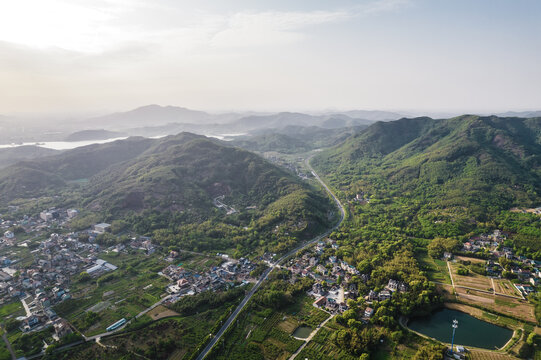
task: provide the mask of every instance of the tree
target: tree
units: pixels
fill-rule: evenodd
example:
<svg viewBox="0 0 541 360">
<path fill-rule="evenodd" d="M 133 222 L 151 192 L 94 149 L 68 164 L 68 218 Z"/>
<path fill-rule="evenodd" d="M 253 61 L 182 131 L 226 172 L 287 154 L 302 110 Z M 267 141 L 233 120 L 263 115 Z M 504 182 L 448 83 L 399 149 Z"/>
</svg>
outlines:
<svg viewBox="0 0 541 360">
<path fill-rule="evenodd" d="M 433 258 L 441 258 L 443 255 L 445 251 L 445 247 L 443 245 L 441 241 L 443 239 L 435 239 L 427 246 L 428 252 L 428 254 Z"/>
<path fill-rule="evenodd" d="M 537 334 L 534 332 L 533 332 L 529 334 L 526 341 L 528 345 L 532 346 L 537 342 L 538 338 Z"/>
<path fill-rule="evenodd" d="M 443 360 L 444 356 L 445 346 L 437 344 L 428 344 L 419 348 L 413 359 L 416 360 Z"/>
<path fill-rule="evenodd" d="M 88 281 L 92 278 L 91 277 L 86 271 L 84 271 L 79 274 L 79 281 L 84 282 Z"/>
</svg>

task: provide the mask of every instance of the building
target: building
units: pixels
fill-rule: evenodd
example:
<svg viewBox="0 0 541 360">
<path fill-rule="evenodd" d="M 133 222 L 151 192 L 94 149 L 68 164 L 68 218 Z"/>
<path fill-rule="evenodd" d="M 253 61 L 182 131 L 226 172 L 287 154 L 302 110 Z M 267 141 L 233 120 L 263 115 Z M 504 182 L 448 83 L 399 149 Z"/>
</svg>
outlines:
<svg viewBox="0 0 541 360">
<path fill-rule="evenodd" d="M 6 231 L 4 234 L 4 238 L 9 239 L 13 239 L 15 236 L 13 232 L 11 231 Z"/>
<path fill-rule="evenodd" d="M 74 209 L 68 209 L 67 212 L 67 216 L 70 220 L 71 219 L 75 217 L 79 214 L 78 210 Z"/>
<path fill-rule="evenodd" d="M 52 213 L 47 211 L 44 211 L 40 213 L 40 218 L 44 221 L 48 222 L 53 220 L 53 215 Z"/>
<path fill-rule="evenodd" d="M 327 299 L 323 296 L 319 297 L 314 303 L 314 306 L 321 308 L 325 306 L 327 301 Z"/>
<path fill-rule="evenodd" d="M 118 321 L 114 323 L 108 327 L 107 326 L 106 331 L 110 332 L 111 331 L 115 330 L 119 328 L 127 322 L 128 321 L 124 318 L 123 318 Z"/>
<path fill-rule="evenodd" d="M 94 231 L 101 234 L 101 233 L 105 233 L 110 227 L 111 225 L 107 223 L 102 223 L 94 225 Z"/>
<path fill-rule="evenodd" d="M 372 317 L 374 313 L 374 309 L 373 309 L 369 307 L 367 307 L 364 312 L 364 317 L 369 318 L 371 318 Z"/>
<path fill-rule="evenodd" d="M 55 321 L 54 326 L 55 333 L 58 338 L 61 338 L 71 333 L 72 333 L 72 331 L 67 321 L 63 319 L 58 319 L 60 320 Z"/>
</svg>

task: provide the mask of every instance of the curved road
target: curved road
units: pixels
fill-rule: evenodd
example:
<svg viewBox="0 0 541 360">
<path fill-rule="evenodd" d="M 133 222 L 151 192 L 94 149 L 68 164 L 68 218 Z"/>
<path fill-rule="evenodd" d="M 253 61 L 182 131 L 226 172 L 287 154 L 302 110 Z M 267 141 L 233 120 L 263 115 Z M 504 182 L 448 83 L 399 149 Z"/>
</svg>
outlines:
<svg viewBox="0 0 541 360">
<path fill-rule="evenodd" d="M 287 253 L 274 263 L 262 275 L 258 281 L 227 320 L 217 333 L 199 355 L 196 359 L 199 360 L 203 360 L 233 322 L 264 281 L 266 280 L 273 269 L 277 267 L 289 257 L 293 255 L 300 250 L 310 246 L 326 237 L 341 225 L 345 217 L 345 211 L 340 201 L 329 188 L 321 179 L 311 166 L 309 163 L 314 154 L 306 159 L 305 163 L 315 178 L 324 188 L 329 195 L 334 201 L 340 210 L 341 216 L 337 224 L 322 234 L 307 242 L 300 245 Z"/>
</svg>

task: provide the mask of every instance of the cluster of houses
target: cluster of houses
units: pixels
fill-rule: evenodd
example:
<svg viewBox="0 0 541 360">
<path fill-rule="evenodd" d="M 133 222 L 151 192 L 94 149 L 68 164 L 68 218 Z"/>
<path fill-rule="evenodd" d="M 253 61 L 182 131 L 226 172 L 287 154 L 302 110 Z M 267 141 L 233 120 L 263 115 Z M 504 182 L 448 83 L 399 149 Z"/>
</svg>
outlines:
<svg viewBox="0 0 541 360">
<path fill-rule="evenodd" d="M 69 220 L 77 216 L 79 213 L 77 209 L 69 209 L 65 210 L 65 209 L 50 208 L 40 212 L 39 216 L 42 221 L 48 222 L 64 220 Z"/>
<path fill-rule="evenodd" d="M 462 251 L 468 253 L 474 253 L 483 251 L 487 251 L 491 253 L 496 257 L 505 256 L 509 256 L 510 251 L 512 257 L 512 251 L 506 247 L 502 250 L 498 250 L 501 244 L 506 240 L 509 235 L 509 233 L 501 231 L 497 229 L 490 234 L 482 234 L 478 236 L 470 238 L 469 241 L 465 242 L 463 245 Z"/>
<path fill-rule="evenodd" d="M 499 264 L 498 259 L 503 257 L 510 261 L 509 270 L 513 277 L 524 283 L 522 284 L 515 284 L 515 286 L 520 293 L 526 296 L 535 291 L 535 287 L 540 285 L 541 281 L 541 262 L 536 260 L 529 259 L 524 256 L 519 256 L 514 253 L 513 249 L 503 246 L 503 242 L 508 238 L 509 233 L 498 230 L 494 230 L 492 234 L 483 234 L 479 236 L 471 238 L 463 244 L 462 252 L 469 253 L 485 252 L 490 254 L 491 259 L 487 260 L 485 267 L 487 276 L 498 278 L 503 277 L 504 268 Z M 453 254 L 449 254 L 448 258 L 451 258 Z"/>
<path fill-rule="evenodd" d="M 291 281 L 294 282 L 299 277 L 308 277 L 314 279 L 315 282 L 308 294 L 315 299 L 314 306 L 324 309 L 329 312 L 335 314 L 341 313 L 348 309 L 346 302 L 347 298 L 355 298 L 357 295 L 357 287 L 355 283 L 351 281 L 353 276 L 367 277 L 362 274 L 353 266 L 335 256 L 331 256 L 323 260 L 324 253 L 327 248 L 338 249 L 338 245 L 332 240 L 328 239 L 325 241 L 319 241 L 316 245 L 313 251 L 305 253 L 301 256 L 290 260 L 285 267 L 287 270 L 291 271 L 292 277 Z"/>
<path fill-rule="evenodd" d="M 407 284 L 398 280 L 390 279 L 388 283 L 383 290 L 377 292 L 371 289 L 368 294 L 365 298 L 369 303 L 375 301 L 382 301 L 387 300 L 392 298 L 393 293 L 398 292 L 406 292 L 409 290 Z"/>
<path fill-rule="evenodd" d="M 304 180 L 306 180 L 309 178 L 308 174 L 294 164 L 279 157 L 272 155 L 269 156 L 265 155 L 266 159 L 279 166 L 283 167 L 287 169 L 298 176 L 299 177 Z M 300 163 L 304 161 L 304 159 L 299 157 L 295 160 L 299 163 Z"/>
<path fill-rule="evenodd" d="M 358 202 L 362 204 L 365 204 L 370 202 L 370 198 L 368 194 L 363 191 L 360 191 L 362 192 L 356 194 L 353 200 L 354 202 Z"/>
<path fill-rule="evenodd" d="M 21 300 L 27 314 L 21 320 L 21 331 L 39 330 L 45 327 L 54 326 L 55 333 L 59 338 L 72 331 L 68 324 L 57 316 L 52 307 L 60 302 L 71 298 L 69 287 L 72 277 L 78 275 L 84 271 L 95 278 L 106 272 L 117 270 L 116 266 L 97 258 L 95 252 L 96 248 L 90 244 L 78 241 L 74 234 L 66 235 L 52 234 L 48 239 L 41 242 L 37 249 L 31 251 L 33 263 L 17 269 L 17 276 L 14 269 L 5 266 L 0 273 L 0 300 L 4 303 L 12 301 L 16 298 Z"/>
<path fill-rule="evenodd" d="M 18 239 L 11 229 L 20 228 L 24 230 L 26 239 L 31 234 L 38 235 L 50 230 L 51 225 L 60 226 L 78 215 L 78 211 L 74 209 L 67 210 L 51 208 L 43 211 L 36 217 L 24 216 L 17 220 L 0 220 L 0 248 L 5 248 L 4 255 L 0 256 L 0 304 L 8 303 L 17 300 L 21 302 L 25 310 L 25 315 L 19 317 L 21 331 L 28 332 L 50 327 L 54 329 L 53 338 L 58 339 L 72 332 L 69 323 L 58 316 L 52 308 L 57 304 L 71 298 L 69 287 L 73 277 L 85 272 L 94 277 L 118 269 L 114 265 L 98 258 L 100 246 L 92 242 L 99 233 L 107 230 L 107 224 L 99 224 L 88 230 L 79 233 L 53 234 L 38 243 Z M 80 241 L 78 237 L 85 233 L 85 241 Z M 23 252 L 16 249 L 29 248 Z"/>
<path fill-rule="evenodd" d="M 254 263 L 245 258 L 241 258 L 238 260 L 229 260 L 223 263 L 219 266 L 214 266 L 204 273 L 199 273 L 185 268 L 180 264 L 176 265 L 172 264 L 163 269 L 159 274 L 168 278 L 172 283 L 168 285 L 166 291 L 173 296 L 173 302 L 175 297 L 194 294 L 206 291 L 216 291 L 228 288 L 239 282 L 248 282 L 252 280 L 250 274 L 256 267 Z M 178 257 L 178 252 L 172 251 L 167 258 L 174 258 Z"/>
<path fill-rule="evenodd" d="M 308 277 L 316 280 L 307 294 L 315 299 L 313 305 L 332 314 L 339 314 L 349 309 L 346 302 L 348 298 L 355 299 L 360 295 L 353 277 L 365 283 L 370 279 L 370 275 L 361 273 L 358 269 L 333 255 L 326 257 L 326 250 L 336 250 L 340 247 L 331 239 L 318 242 L 313 250 L 289 261 L 286 267 L 293 275 L 291 281 L 295 282 L 297 277 Z M 369 304 L 375 301 L 383 301 L 391 298 L 394 292 L 408 292 L 408 284 L 391 278 L 385 288 L 378 292 L 371 290 L 365 298 Z M 369 306 L 365 311 L 365 319 L 369 319 L 373 315 L 373 311 Z"/>
</svg>

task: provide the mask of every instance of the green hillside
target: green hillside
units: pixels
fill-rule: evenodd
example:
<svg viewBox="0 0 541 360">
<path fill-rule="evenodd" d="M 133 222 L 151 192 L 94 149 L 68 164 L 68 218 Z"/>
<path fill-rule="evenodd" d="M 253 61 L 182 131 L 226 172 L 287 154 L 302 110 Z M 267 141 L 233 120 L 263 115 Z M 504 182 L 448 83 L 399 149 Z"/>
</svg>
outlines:
<svg viewBox="0 0 541 360">
<path fill-rule="evenodd" d="M 274 151 L 289 154 L 306 152 L 311 150 L 333 146 L 342 142 L 360 130 L 366 127 L 365 125 L 350 127 L 335 128 L 329 129 L 316 126 L 295 126 L 291 125 L 280 129 L 268 129 L 255 132 L 253 135 L 240 137 L 232 141 L 233 144 L 251 151 L 257 151 L 261 152 Z"/>
<path fill-rule="evenodd" d="M 493 215 L 516 206 L 540 206 L 541 199 L 541 118 L 527 119 L 471 116 L 467 115 L 449 119 L 435 120 L 428 118 L 405 119 L 384 123 L 377 123 L 351 137 L 341 145 L 326 151 L 314 158 L 313 163 L 347 199 L 362 191 L 372 196 L 371 207 L 384 203 L 398 207 L 402 202 L 402 209 L 396 209 L 396 214 L 404 217 L 394 224 L 411 235 L 428 237 L 465 234 L 474 228 L 476 221 L 489 222 L 494 220 Z"/>
<path fill-rule="evenodd" d="M 47 194 L 54 194 L 67 186 L 70 181 L 85 180 L 114 164 L 131 159 L 147 150 L 155 141 L 148 139 L 134 137 L 126 140 L 97 145 L 90 145 L 63 152 L 57 155 L 42 157 L 37 159 L 20 162 L 3 169 L 0 175 L 0 204 L 18 198 L 38 197 Z"/>
<path fill-rule="evenodd" d="M 27 145 L 21 146 L 11 147 L 0 149 L 0 169 L 16 163 L 20 161 L 34 159 L 57 154 L 61 151 L 41 147 L 33 145 Z"/>
<path fill-rule="evenodd" d="M 58 200 L 56 206 L 74 206 L 93 214 L 92 218 L 115 223 L 115 229 L 135 231 L 140 234 L 152 235 L 164 245 L 178 244 L 184 247 L 203 249 L 230 249 L 236 247 L 244 252 L 257 247 L 280 251 L 294 244 L 300 239 L 316 235 L 332 221 L 328 214 L 334 208 L 323 192 L 303 182 L 297 177 L 271 164 L 257 155 L 216 140 L 188 133 L 156 140 L 135 138 L 71 150 L 58 155 L 21 163 L 8 167 L 0 178 L 1 205 L 5 205 L 11 200 L 31 199 L 42 196 L 55 196 Z M 76 219 L 77 227 L 88 226 L 84 221 Z M 228 208 L 218 208 L 223 202 Z"/>
</svg>

